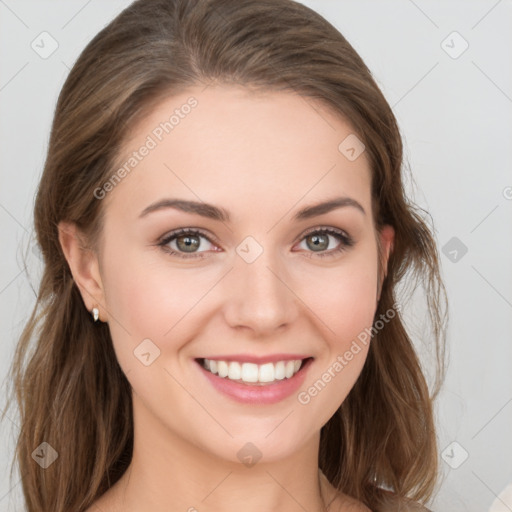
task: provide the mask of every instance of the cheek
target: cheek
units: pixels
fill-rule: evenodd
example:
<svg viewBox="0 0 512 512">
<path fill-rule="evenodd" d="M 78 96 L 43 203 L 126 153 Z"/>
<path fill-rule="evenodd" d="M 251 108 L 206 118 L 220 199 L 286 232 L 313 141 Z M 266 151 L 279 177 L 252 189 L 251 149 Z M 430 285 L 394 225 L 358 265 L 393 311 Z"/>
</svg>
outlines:
<svg viewBox="0 0 512 512">
<path fill-rule="evenodd" d="M 117 248 L 117 253 L 124 253 L 122 258 L 110 258 L 110 264 L 105 265 L 105 290 L 106 302 L 110 318 L 109 326 L 114 349 L 118 360 L 125 373 L 129 375 L 135 386 L 139 375 L 142 371 L 144 376 L 141 384 L 144 389 L 150 384 L 147 369 L 133 356 L 147 352 L 146 348 L 158 355 L 149 368 L 169 364 L 198 328 L 204 318 L 205 299 L 209 291 L 219 279 L 218 270 L 182 267 L 171 265 L 163 258 L 150 257 L 143 251 L 130 251 L 127 246 L 124 250 Z M 151 340 L 149 346 L 147 340 Z"/>
<path fill-rule="evenodd" d="M 175 268 L 171 270 L 164 262 L 155 264 L 154 259 L 143 255 L 125 253 L 123 258 L 106 266 L 105 272 L 108 277 L 105 281 L 107 307 L 116 321 L 128 331 L 137 336 L 161 338 L 168 331 L 198 302 L 204 293 L 208 283 L 197 269 Z"/>
<path fill-rule="evenodd" d="M 200 304 L 208 292 L 219 279 L 219 269 L 192 267 L 169 266 L 164 258 L 149 257 L 144 251 L 130 251 L 129 247 L 116 246 L 110 248 L 110 258 L 104 264 L 106 306 L 112 319 L 109 323 L 115 348 L 120 360 L 131 356 L 131 352 L 145 339 L 151 339 L 162 351 L 174 340 L 186 339 L 190 334 L 190 319 L 200 314 L 206 314 Z M 307 317 L 308 323 L 313 324 L 319 338 L 323 340 L 331 358 L 344 353 L 356 337 L 367 327 L 371 326 L 375 310 L 376 280 L 376 262 L 370 245 L 364 249 L 350 253 L 336 265 L 315 265 L 310 262 L 304 262 L 289 271 L 290 287 L 303 302 L 299 301 L 297 307 L 304 310 L 302 316 Z M 229 295 L 219 300 L 229 300 Z M 129 358 L 126 362 L 134 363 Z"/>
<path fill-rule="evenodd" d="M 331 345 L 341 349 L 364 328 L 372 325 L 376 307 L 377 268 L 372 254 L 357 253 L 342 263 L 339 267 L 328 269 L 323 268 L 308 272 L 307 286 L 302 286 L 308 307 L 317 315 L 326 339 L 330 341 Z"/>
<path fill-rule="evenodd" d="M 317 317 L 316 327 L 321 333 L 323 343 L 318 349 L 319 359 L 314 371 L 310 373 L 297 396 L 297 400 L 304 408 L 304 413 L 313 414 L 322 425 L 326 423 L 344 401 L 360 375 L 368 354 L 371 330 L 376 308 L 376 267 L 371 253 L 366 257 L 360 253 L 357 257 L 331 272 L 328 279 L 316 279 L 316 288 L 312 282 L 308 294 L 311 300 L 308 305 Z"/>
</svg>

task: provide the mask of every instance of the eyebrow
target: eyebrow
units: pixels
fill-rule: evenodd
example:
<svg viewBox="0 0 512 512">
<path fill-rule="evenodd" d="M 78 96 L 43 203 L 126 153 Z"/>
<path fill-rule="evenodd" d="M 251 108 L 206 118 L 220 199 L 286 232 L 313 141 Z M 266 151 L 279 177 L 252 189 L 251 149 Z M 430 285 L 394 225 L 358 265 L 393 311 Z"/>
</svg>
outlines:
<svg viewBox="0 0 512 512">
<path fill-rule="evenodd" d="M 224 222 L 230 222 L 230 215 L 228 211 L 222 208 L 207 203 L 178 199 L 162 199 L 150 205 L 143 210 L 139 216 L 140 219 L 153 212 L 169 208 L 176 209 L 188 213 L 196 214 L 206 218 Z M 349 197 L 338 197 L 316 204 L 307 206 L 298 211 L 294 216 L 292 220 L 296 221 L 308 219 L 324 214 L 328 213 L 333 210 L 344 207 L 353 207 L 357 209 L 364 215 L 367 215 L 362 205 L 357 201 Z"/>
</svg>

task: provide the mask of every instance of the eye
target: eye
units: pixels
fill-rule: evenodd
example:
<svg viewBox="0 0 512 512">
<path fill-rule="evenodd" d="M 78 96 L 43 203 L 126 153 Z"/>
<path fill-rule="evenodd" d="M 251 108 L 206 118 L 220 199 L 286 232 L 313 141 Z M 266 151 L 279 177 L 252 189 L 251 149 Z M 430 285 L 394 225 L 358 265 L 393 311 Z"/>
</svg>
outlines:
<svg viewBox="0 0 512 512">
<path fill-rule="evenodd" d="M 204 256 L 201 251 L 197 252 L 197 249 L 205 247 L 201 240 L 203 239 L 207 241 L 207 245 L 212 243 L 206 235 L 201 230 L 186 228 L 188 229 L 183 228 L 172 232 L 165 236 L 158 244 L 165 251 L 174 256 L 177 256 L 183 258 L 203 258 Z M 171 245 L 175 243 L 174 247 Z"/>
<path fill-rule="evenodd" d="M 325 227 L 320 228 L 315 228 L 306 233 L 301 240 L 301 242 L 306 242 L 306 249 L 312 249 L 306 257 L 312 258 L 313 256 L 324 257 L 329 257 L 334 256 L 354 245 L 354 241 L 351 237 L 341 230 L 335 228 Z M 331 244 L 329 240 L 333 238 L 337 239 L 339 243 L 338 247 L 333 248 L 329 251 L 325 252 Z"/>
<path fill-rule="evenodd" d="M 354 240 L 343 231 L 336 228 L 326 227 L 314 228 L 302 236 L 301 241 L 306 243 L 306 251 L 309 252 L 305 257 L 329 257 L 334 256 L 354 245 Z M 157 245 L 161 247 L 166 252 L 173 256 L 187 259 L 192 258 L 205 258 L 203 252 L 208 252 L 209 248 L 204 248 L 205 243 L 201 242 L 206 239 L 206 245 L 213 244 L 205 233 L 201 230 L 189 228 L 181 228 L 166 235 Z M 331 239 L 337 239 L 339 243 L 338 247 L 335 247 L 328 251 L 327 250 L 331 244 Z M 205 250 L 199 251 L 200 247 Z"/>
</svg>

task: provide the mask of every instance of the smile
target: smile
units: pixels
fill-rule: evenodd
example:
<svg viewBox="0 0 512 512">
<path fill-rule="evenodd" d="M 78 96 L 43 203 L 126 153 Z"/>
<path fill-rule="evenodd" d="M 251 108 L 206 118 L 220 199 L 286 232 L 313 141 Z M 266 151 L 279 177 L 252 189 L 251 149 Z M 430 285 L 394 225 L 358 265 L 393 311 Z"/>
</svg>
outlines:
<svg viewBox="0 0 512 512">
<path fill-rule="evenodd" d="M 294 360 L 271 362 L 260 365 L 253 363 L 241 363 L 236 361 L 212 360 L 204 358 L 200 360 L 203 367 L 212 374 L 216 374 L 220 377 L 235 381 L 249 383 L 270 383 L 279 380 L 288 379 L 294 376 L 300 369 L 304 360 Z"/>
<path fill-rule="evenodd" d="M 240 403 L 258 405 L 268 405 L 278 403 L 296 393 L 306 378 L 306 373 L 313 362 L 313 356 L 301 359 L 278 360 L 261 364 L 233 360 L 200 358 L 195 360 L 198 369 L 204 377 L 206 382 L 223 395 Z"/>
</svg>

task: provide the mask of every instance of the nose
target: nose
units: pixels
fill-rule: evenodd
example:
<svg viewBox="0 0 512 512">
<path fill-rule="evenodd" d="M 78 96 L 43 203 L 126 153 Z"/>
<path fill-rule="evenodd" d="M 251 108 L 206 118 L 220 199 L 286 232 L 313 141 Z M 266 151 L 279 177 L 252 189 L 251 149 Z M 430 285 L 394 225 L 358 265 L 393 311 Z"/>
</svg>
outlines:
<svg viewBox="0 0 512 512">
<path fill-rule="evenodd" d="M 225 318 L 230 327 L 251 331 L 258 336 L 269 336 L 293 322 L 298 316 L 300 301 L 297 296 L 284 264 L 272 255 L 270 250 L 266 250 L 254 261 L 249 263 L 239 256 L 236 257 L 233 269 L 230 273 L 229 280 L 226 284 L 227 296 L 225 307 Z"/>
</svg>

